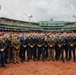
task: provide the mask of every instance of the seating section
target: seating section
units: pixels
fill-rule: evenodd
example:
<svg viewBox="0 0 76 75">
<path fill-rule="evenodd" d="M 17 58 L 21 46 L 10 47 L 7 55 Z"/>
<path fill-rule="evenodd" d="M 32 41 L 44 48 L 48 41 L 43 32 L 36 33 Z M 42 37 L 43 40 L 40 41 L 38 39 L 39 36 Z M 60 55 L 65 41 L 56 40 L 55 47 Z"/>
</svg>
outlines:
<svg viewBox="0 0 76 75">
<path fill-rule="evenodd" d="M 46 31 L 63 31 L 68 30 L 68 31 L 72 30 L 76 30 L 76 23 L 75 22 L 71 22 L 59 21 L 45 21 L 35 22 L 37 23 L 33 22 L 29 22 L 16 20 L 12 19 L 4 18 L 0 18 L 0 26 L 3 26 L 6 28 L 18 29 L 25 30 L 33 30 L 37 31 L 35 30 Z M 1 28 L 2 28 L 3 27 L 1 27 Z"/>
</svg>

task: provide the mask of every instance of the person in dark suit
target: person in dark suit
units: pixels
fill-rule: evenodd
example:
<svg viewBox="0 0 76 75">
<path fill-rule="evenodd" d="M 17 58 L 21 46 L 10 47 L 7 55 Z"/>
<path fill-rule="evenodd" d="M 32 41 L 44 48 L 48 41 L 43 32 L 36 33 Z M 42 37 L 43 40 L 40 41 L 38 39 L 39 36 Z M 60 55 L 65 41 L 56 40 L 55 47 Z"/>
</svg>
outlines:
<svg viewBox="0 0 76 75">
<path fill-rule="evenodd" d="M 55 54 L 56 52 L 55 57 L 58 62 L 59 58 L 59 53 L 58 46 L 59 34 L 57 32 L 55 35 Z"/>
<path fill-rule="evenodd" d="M 47 35 L 45 35 L 44 38 L 44 48 L 45 58 L 49 57 L 48 56 L 48 44 L 47 39 Z"/>
<path fill-rule="evenodd" d="M 44 61 L 45 56 L 44 58 L 45 54 L 44 56 L 44 38 L 42 34 L 41 34 L 39 38 L 38 39 L 38 60 L 40 60 L 40 56 L 42 53 L 42 61 Z"/>
<path fill-rule="evenodd" d="M 27 49 L 27 37 L 25 33 L 24 33 L 22 37 L 20 39 L 20 49 L 21 55 L 20 53 L 21 59 L 22 64 L 25 60 L 26 54 L 25 56 Z"/>
<path fill-rule="evenodd" d="M 69 44 L 69 59 L 68 60 L 69 62 L 72 57 L 72 51 L 73 53 L 73 59 L 75 63 L 76 61 L 76 57 L 75 50 L 76 38 L 73 33 L 70 33 L 69 40 L 68 38 Z"/>
<path fill-rule="evenodd" d="M 30 59 L 30 39 L 31 39 L 29 35 L 27 38 L 27 54 L 28 58 L 27 59 L 27 63 Z"/>
<path fill-rule="evenodd" d="M 6 67 L 5 64 L 5 52 L 6 44 L 4 38 L 3 40 L 3 36 L 4 35 L 0 34 L 0 64 L 2 67 Z"/>
<path fill-rule="evenodd" d="M 6 33 L 5 33 L 3 37 L 4 40 L 6 44 L 5 53 L 5 63 L 7 63 L 7 58 L 8 48 L 7 50 L 8 46 L 7 48 L 8 44 L 8 37 Z"/>
<path fill-rule="evenodd" d="M 57 44 L 58 48 L 58 60 L 60 57 L 60 55 L 62 60 L 64 63 L 64 39 L 62 38 L 62 34 L 60 32 L 58 42 Z"/>
<path fill-rule="evenodd" d="M 63 37 L 64 41 L 64 47 L 63 47 L 65 51 L 65 57 L 68 62 L 68 60 L 69 50 L 68 52 L 69 48 L 68 41 L 68 33 L 63 33 L 62 39 Z"/>
<path fill-rule="evenodd" d="M 38 36 L 36 33 L 34 36 L 33 42 L 34 40 L 33 44 L 34 42 L 34 46 L 35 54 L 35 60 L 37 60 L 38 54 L 38 47 L 37 49 L 38 38 L 37 40 Z"/>
</svg>

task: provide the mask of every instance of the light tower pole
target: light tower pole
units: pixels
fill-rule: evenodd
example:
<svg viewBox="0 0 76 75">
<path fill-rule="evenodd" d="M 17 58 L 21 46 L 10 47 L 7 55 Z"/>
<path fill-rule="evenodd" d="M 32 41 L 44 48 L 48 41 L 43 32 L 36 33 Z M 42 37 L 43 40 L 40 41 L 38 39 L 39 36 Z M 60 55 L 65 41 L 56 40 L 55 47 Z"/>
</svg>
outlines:
<svg viewBox="0 0 76 75">
<path fill-rule="evenodd" d="M 0 6 L 0 11 L 1 9 L 1 4 Z"/>
<path fill-rule="evenodd" d="M 30 14 L 28 15 L 29 19 L 29 22 L 31 22 L 31 18 L 34 17 Z"/>
<path fill-rule="evenodd" d="M 1 10 L 1 4 L 0 6 L 0 12 Z M 0 13 L 0 18 L 1 16 L 1 11 Z"/>
<path fill-rule="evenodd" d="M 1 9 L 1 4 L 0 6 L 0 11 Z"/>
<path fill-rule="evenodd" d="M 76 14 L 73 15 L 73 16 L 75 19 L 76 22 Z"/>
</svg>

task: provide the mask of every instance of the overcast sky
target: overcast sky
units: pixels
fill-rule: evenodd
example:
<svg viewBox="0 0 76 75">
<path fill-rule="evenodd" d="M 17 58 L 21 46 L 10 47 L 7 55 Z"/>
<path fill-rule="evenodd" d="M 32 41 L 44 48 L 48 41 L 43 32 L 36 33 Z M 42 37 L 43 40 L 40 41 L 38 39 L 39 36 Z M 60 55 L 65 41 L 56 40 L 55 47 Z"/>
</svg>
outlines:
<svg viewBox="0 0 76 75">
<path fill-rule="evenodd" d="M 14 19 L 28 21 L 29 19 L 28 18 L 28 14 L 32 14 L 33 16 L 32 21 L 47 21 L 51 19 L 52 17 L 54 20 L 58 20 L 56 21 L 60 20 L 63 21 L 61 20 L 68 21 L 74 21 L 76 20 L 72 17 L 76 12 L 76 0 L 0 0 L 1 9 L 0 12 L 0 17 L 5 17 Z"/>
</svg>

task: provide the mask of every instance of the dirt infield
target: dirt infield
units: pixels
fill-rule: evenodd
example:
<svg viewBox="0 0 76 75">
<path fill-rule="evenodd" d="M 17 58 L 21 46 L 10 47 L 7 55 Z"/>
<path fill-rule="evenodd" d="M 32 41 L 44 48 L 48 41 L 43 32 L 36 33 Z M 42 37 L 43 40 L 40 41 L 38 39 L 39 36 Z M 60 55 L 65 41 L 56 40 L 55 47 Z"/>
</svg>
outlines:
<svg viewBox="0 0 76 75">
<path fill-rule="evenodd" d="M 5 65 L 8 67 L 4 68 L 0 67 L 0 75 L 76 75 L 76 62 L 70 61 L 71 62 L 64 61 L 66 62 L 58 61 L 46 61 L 46 59 L 43 63 L 42 61 L 37 61 L 35 62 L 31 60 L 32 61 L 21 63 L 21 61 L 18 65 L 17 63 L 16 65 L 12 63 L 8 65 Z"/>
</svg>

